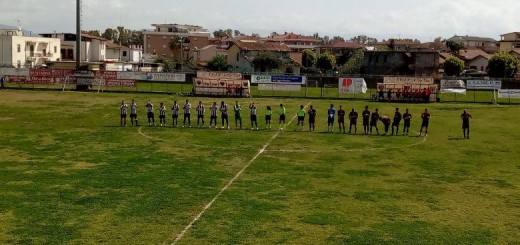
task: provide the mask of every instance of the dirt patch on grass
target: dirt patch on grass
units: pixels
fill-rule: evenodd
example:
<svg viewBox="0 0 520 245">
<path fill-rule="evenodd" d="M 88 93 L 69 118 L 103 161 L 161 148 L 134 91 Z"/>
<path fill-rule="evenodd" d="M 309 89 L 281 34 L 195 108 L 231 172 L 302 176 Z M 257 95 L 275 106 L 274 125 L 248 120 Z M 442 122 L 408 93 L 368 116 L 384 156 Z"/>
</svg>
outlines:
<svg viewBox="0 0 520 245">
<path fill-rule="evenodd" d="M 105 164 L 100 163 L 100 164 L 93 163 L 81 161 L 74 162 L 70 161 L 61 160 L 60 162 L 59 160 L 60 166 L 52 167 L 51 170 L 58 172 L 62 174 L 67 174 L 74 171 L 87 170 L 93 169 Z"/>
</svg>

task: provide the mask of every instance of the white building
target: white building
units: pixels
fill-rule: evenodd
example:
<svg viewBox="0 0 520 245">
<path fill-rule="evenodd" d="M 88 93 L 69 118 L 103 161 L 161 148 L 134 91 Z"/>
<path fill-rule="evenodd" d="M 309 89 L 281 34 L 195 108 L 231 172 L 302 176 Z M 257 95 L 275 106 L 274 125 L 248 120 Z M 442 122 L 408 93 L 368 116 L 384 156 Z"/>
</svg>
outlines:
<svg viewBox="0 0 520 245">
<path fill-rule="evenodd" d="M 107 40 L 101 37 L 94 36 L 86 34 L 81 34 L 82 41 L 81 44 L 81 61 L 90 62 L 100 62 L 105 61 L 106 57 L 106 44 Z M 62 44 L 61 51 L 61 61 L 72 61 L 76 60 L 76 34 L 68 33 L 51 33 L 49 34 L 40 34 L 44 37 L 49 37 L 56 38 L 60 39 Z"/>
<path fill-rule="evenodd" d="M 47 61 L 58 61 L 60 58 L 60 54 L 61 44 L 60 39 L 54 38 L 23 36 L 23 32 L 19 28 L 2 26 L 4 28 L 0 30 L 0 66 L 25 67 L 31 67 L 43 65 Z"/>
</svg>

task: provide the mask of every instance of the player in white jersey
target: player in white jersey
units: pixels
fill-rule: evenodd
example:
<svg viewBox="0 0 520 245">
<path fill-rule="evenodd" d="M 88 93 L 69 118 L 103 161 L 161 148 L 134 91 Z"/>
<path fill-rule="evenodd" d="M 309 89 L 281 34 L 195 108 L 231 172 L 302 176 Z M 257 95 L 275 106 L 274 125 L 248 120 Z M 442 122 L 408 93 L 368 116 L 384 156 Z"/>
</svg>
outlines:
<svg viewBox="0 0 520 245">
<path fill-rule="evenodd" d="M 172 109 L 172 127 L 178 127 L 178 122 L 179 108 L 179 104 L 177 104 L 177 101 L 174 101 L 174 102 L 171 109 Z"/>
<path fill-rule="evenodd" d="M 224 121 L 226 122 L 226 126 L 228 130 L 229 129 L 228 116 L 228 105 L 223 101 L 221 101 L 220 112 L 221 110 L 222 116 L 221 114 L 222 120 L 222 129 L 224 129 Z"/>
<path fill-rule="evenodd" d="M 217 102 L 214 102 L 210 109 L 211 115 L 210 119 L 210 123 L 209 127 L 211 128 L 214 122 L 214 126 L 216 129 L 217 119 L 217 113 L 218 111 Z"/>
<path fill-rule="evenodd" d="M 257 113 L 257 108 L 254 102 L 251 102 L 249 106 L 250 110 L 251 129 L 251 130 L 255 129 L 258 130 Z"/>
<path fill-rule="evenodd" d="M 190 119 L 191 113 L 191 103 L 190 105 L 189 100 L 186 100 L 185 105 L 183 107 L 184 112 L 184 116 L 183 127 L 187 126 L 186 125 L 186 120 L 188 120 L 188 127 L 191 127 L 191 117 Z"/>
<path fill-rule="evenodd" d="M 128 106 L 123 99 L 120 106 L 120 123 L 121 127 L 126 127 L 127 110 Z"/>
<path fill-rule="evenodd" d="M 146 105 L 147 111 L 148 122 L 148 126 L 155 126 L 155 122 L 154 113 L 153 105 L 149 99 Z"/>
<path fill-rule="evenodd" d="M 162 101 L 160 104 L 159 111 L 159 117 L 161 126 L 166 126 L 166 120 L 165 122 L 166 114 L 166 108 Z"/>
<path fill-rule="evenodd" d="M 204 127 L 205 121 L 204 123 L 204 118 L 205 108 L 201 101 L 199 101 L 199 103 L 197 107 L 197 127 L 199 127 L 200 123 L 200 121 L 202 121 L 202 125 L 200 126 Z"/>
<path fill-rule="evenodd" d="M 130 106 L 130 117 L 132 126 L 134 126 L 134 119 L 135 121 L 135 126 L 138 126 L 137 113 L 137 106 L 134 99 L 132 102 Z"/>
</svg>

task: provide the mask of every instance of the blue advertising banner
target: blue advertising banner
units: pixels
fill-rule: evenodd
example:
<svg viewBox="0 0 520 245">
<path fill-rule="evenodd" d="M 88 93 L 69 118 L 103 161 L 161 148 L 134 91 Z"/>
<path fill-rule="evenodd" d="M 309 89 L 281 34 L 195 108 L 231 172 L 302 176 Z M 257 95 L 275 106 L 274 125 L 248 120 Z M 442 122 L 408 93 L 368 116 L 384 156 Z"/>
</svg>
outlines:
<svg viewBox="0 0 520 245">
<path fill-rule="evenodd" d="M 306 77 L 304 76 L 281 75 L 280 75 L 252 75 L 251 80 L 252 83 L 271 83 L 292 84 L 299 84 L 303 85 L 306 84 Z"/>
</svg>

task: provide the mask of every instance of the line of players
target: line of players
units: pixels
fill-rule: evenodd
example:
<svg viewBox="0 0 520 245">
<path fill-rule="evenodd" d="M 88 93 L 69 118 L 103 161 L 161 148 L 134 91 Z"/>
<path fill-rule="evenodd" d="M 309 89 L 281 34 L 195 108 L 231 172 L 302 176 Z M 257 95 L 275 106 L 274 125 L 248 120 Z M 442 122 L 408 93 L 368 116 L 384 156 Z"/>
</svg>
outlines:
<svg viewBox="0 0 520 245">
<path fill-rule="evenodd" d="M 377 108 L 371 113 L 366 105 L 362 112 L 363 134 L 365 135 L 372 134 L 374 127 L 377 135 L 379 135 L 378 121 L 381 121 L 384 126 L 384 135 L 388 134 L 390 126 L 392 127 L 391 135 L 398 135 L 401 121 L 404 121 L 402 135 L 408 135 L 411 123 L 412 115 L 407 107 L 405 114 L 401 114 L 398 107 L 395 110 L 393 120 L 388 116 L 381 116 Z M 327 111 L 328 132 L 333 133 L 336 114 L 340 133 L 346 133 L 345 126 L 345 120 L 346 112 L 341 105 L 337 111 L 332 103 Z M 223 100 L 219 107 L 215 101 L 210 108 L 210 120 L 209 127 L 217 128 L 217 113 L 221 112 L 222 129 L 229 129 L 228 113 L 229 111 L 228 106 Z M 297 124 L 303 132 L 305 117 L 308 114 L 309 131 L 315 131 L 315 126 L 317 111 L 311 104 L 307 112 L 302 104 L 297 112 Z M 182 107 L 184 118 L 182 127 L 191 127 L 191 114 L 192 106 L 188 99 Z M 258 130 L 258 124 L 257 117 L 258 109 L 254 102 L 249 103 L 250 114 L 251 130 Z M 237 100 L 233 107 L 235 122 L 235 127 L 242 129 L 242 108 Z M 428 128 L 431 115 L 426 108 L 421 115 L 422 122 L 419 134 L 422 135 L 424 128 L 424 135 L 428 135 Z M 196 127 L 205 127 L 204 115 L 205 115 L 205 107 L 200 100 L 196 108 L 197 114 L 197 123 Z M 357 134 L 357 126 L 358 114 L 353 107 L 348 117 L 350 123 L 348 135 L 352 133 L 352 129 L 354 126 L 354 134 Z M 175 100 L 171 107 L 172 115 L 172 127 L 178 127 L 178 120 L 181 109 L 181 107 Z M 469 138 L 469 119 L 472 116 L 465 110 L 461 117 L 463 124 L 462 126 L 464 138 Z M 149 100 L 146 105 L 148 122 L 148 126 L 155 126 L 154 106 Z M 278 113 L 279 117 L 279 130 L 284 130 L 286 117 L 286 109 L 284 105 L 280 104 Z M 132 126 L 138 126 L 137 113 L 137 105 L 133 99 L 130 108 L 130 117 Z M 120 106 L 121 126 L 126 126 L 126 121 L 128 106 L 123 100 Z M 162 101 L 159 107 L 159 112 L 160 126 L 166 126 L 166 107 Z M 265 117 L 266 129 L 271 129 L 271 123 L 273 112 L 271 106 L 266 106 Z"/>
</svg>

